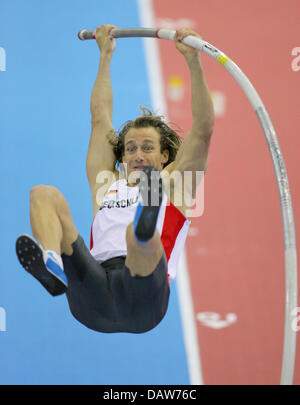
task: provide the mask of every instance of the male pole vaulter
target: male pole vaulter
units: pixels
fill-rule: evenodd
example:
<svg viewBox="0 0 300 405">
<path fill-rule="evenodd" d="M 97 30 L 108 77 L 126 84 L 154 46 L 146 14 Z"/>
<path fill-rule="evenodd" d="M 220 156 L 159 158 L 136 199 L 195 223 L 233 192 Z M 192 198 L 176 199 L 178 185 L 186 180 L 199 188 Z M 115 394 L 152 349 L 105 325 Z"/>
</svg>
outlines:
<svg viewBox="0 0 300 405">
<path fill-rule="evenodd" d="M 92 196 L 94 217 L 91 234 L 91 250 L 86 247 L 73 222 L 68 204 L 61 192 L 53 186 L 39 185 L 32 188 L 30 195 L 30 216 L 33 238 L 23 234 L 16 241 L 16 251 L 21 264 L 31 274 L 53 295 L 66 294 L 71 312 L 77 320 L 89 328 L 102 332 L 120 332 L 141 333 L 151 330 L 162 320 L 167 310 L 169 297 L 169 281 L 175 278 L 178 259 L 184 246 L 190 221 L 185 201 L 190 201 L 185 194 L 181 199 L 181 205 L 175 204 L 177 193 L 189 194 L 190 199 L 194 198 L 197 184 L 194 180 L 191 185 L 182 187 L 181 180 L 174 180 L 167 188 L 165 182 L 175 171 L 182 174 L 186 171 L 194 173 L 206 170 L 208 152 L 214 124 L 213 106 L 204 76 L 199 51 L 187 46 L 181 42 L 185 36 L 198 34 L 188 29 L 177 30 L 174 38 L 175 46 L 185 57 L 191 76 L 191 104 L 193 120 L 191 129 L 182 142 L 177 133 L 166 124 L 163 118 L 155 115 L 146 108 L 142 108 L 142 114 L 134 120 L 127 122 L 117 136 L 112 126 L 113 100 L 110 76 L 110 66 L 116 43 L 109 33 L 115 26 L 103 25 L 96 30 L 96 40 L 100 50 L 100 63 L 91 98 L 91 135 L 87 154 L 86 169 Z M 110 174 L 100 189 L 98 178 L 103 173 Z M 126 172 L 114 169 L 117 161 L 126 168 Z"/>
</svg>

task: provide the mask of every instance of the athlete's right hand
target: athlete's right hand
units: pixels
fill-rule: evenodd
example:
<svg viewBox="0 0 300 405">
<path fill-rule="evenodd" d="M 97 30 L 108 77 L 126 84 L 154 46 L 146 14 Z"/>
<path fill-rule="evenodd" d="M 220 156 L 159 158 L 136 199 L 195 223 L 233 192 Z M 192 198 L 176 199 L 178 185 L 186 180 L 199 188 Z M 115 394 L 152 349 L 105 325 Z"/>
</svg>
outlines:
<svg viewBox="0 0 300 405">
<path fill-rule="evenodd" d="M 102 53 L 108 54 L 112 54 L 114 52 L 116 45 L 116 39 L 111 37 L 110 35 L 110 31 L 115 28 L 117 28 L 116 26 L 112 25 L 102 25 L 96 28 L 96 40 L 98 45 L 101 52 Z"/>
</svg>

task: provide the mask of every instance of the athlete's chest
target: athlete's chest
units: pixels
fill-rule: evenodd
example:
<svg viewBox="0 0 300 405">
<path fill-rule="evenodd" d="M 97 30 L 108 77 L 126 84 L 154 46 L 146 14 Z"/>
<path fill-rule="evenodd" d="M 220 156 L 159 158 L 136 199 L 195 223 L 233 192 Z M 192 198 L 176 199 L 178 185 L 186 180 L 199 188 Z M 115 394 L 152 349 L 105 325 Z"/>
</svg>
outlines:
<svg viewBox="0 0 300 405">
<path fill-rule="evenodd" d="M 139 194 L 138 187 L 127 187 L 124 181 L 120 181 L 113 184 L 109 189 L 105 195 L 103 199 L 102 203 L 99 208 L 99 211 L 106 210 L 115 210 L 113 209 L 121 210 L 132 207 L 136 208 L 139 198 Z"/>
</svg>

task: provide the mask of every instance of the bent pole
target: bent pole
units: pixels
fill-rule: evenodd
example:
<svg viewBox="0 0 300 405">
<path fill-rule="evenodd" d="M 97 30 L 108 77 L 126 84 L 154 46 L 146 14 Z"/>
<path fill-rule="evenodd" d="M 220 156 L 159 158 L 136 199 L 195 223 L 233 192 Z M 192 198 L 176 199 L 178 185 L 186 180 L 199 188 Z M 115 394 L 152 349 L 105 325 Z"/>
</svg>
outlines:
<svg viewBox="0 0 300 405">
<path fill-rule="evenodd" d="M 287 174 L 284 161 L 274 128 L 270 118 L 257 92 L 247 77 L 233 61 L 222 52 L 212 45 L 198 37 L 192 36 L 187 36 L 181 41 L 185 44 L 202 51 L 216 60 L 228 71 L 240 86 L 251 104 L 257 116 L 265 136 L 269 149 L 273 163 L 278 189 L 281 207 L 284 239 L 285 269 L 285 312 L 284 335 L 282 365 L 280 385 L 292 385 L 293 381 L 296 350 L 296 328 L 293 324 L 298 301 L 297 280 L 297 259 L 294 218 Z M 112 29 L 111 36 L 115 38 L 138 37 L 149 37 L 173 40 L 176 31 L 164 29 L 148 28 L 126 28 L 122 29 Z M 81 30 L 78 34 L 79 39 L 84 40 L 91 39 L 95 39 L 96 31 Z"/>
</svg>

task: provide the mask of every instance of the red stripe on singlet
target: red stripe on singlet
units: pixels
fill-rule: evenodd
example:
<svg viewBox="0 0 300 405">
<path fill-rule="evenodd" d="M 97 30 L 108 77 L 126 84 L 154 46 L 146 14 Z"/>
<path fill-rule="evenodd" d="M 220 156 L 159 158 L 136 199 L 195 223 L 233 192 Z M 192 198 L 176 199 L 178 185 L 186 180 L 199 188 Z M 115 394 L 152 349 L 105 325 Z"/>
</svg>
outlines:
<svg viewBox="0 0 300 405">
<path fill-rule="evenodd" d="M 161 239 L 165 252 L 168 262 L 170 257 L 170 256 L 174 247 L 177 237 L 185 222 L 187 218 L 170 202 L 166 207 L 166 211 L 162 230 Z M 169 284 L 169 278 L 168 281 Z"/>
<path fill-rule="evenodd" d="M 91 226 L 90 241 L 90 250 L 92 250 L 93 246 L 93 235 L 92 231 L 93 229 L 93 224 L 94 220 L 93 218 L 92 226 Z"/>
</svg>

